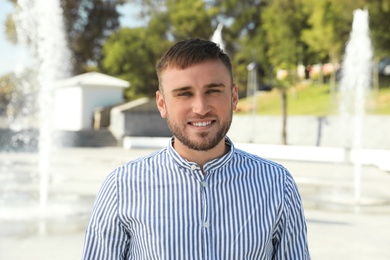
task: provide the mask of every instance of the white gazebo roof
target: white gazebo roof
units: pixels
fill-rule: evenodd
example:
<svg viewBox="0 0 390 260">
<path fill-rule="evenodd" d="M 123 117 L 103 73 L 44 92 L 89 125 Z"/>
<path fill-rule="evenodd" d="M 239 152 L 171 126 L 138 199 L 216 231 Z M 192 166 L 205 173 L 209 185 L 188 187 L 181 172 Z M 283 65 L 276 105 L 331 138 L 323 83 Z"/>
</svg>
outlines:
<svg viewBox="0 0 390 260">
<path fill-rule="evenodd" d="M 97 87 L 124 88 L 130 87 L 130 83 L 127 81 L 97 72 L 90 72 L 83 74 L 79 75 L 66 79 L 57 82 L 56 85 L 58 87 L 72 87 L 76 86 L 81 87 L 93 86 Z"/>
</svg>

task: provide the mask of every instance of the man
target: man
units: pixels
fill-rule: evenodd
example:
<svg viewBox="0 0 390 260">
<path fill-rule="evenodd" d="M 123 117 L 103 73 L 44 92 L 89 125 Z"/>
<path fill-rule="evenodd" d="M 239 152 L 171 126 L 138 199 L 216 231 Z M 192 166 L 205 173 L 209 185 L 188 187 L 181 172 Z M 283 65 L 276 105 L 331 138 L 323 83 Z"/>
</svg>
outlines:
<svg viewBox="0 0 390 260">
<path fill-rule="evenodd" d="M 280 165 L 237 149 L 226 135 L 232 122 L 232 114 L 238 104 L 238 90 L 233 81 L 230 59 L 214 42 L 198 39 L 192 39 L 175 43 L 156 65 L 159 82 L 159 89 L 156 94 L 156 102 L 162 117 L 166 119 L 173 136 L 167 147 L 151 155 L 128 163 L 114 170 L 105 181 L 98 195 L 86 234 L 83 259 L 309 259 L 305 222 L 301 200 L 291 174 Z"/>
</svg>

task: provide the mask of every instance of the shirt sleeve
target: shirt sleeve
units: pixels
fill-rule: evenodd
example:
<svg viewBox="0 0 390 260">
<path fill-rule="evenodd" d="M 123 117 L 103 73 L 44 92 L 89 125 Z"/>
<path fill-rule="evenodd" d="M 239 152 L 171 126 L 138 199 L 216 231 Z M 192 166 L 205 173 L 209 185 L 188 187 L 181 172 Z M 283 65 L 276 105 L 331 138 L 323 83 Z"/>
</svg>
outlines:
<svg viewBox="0 0 390 260">
<path fill-rule="evenodd" d="M 281 217 L 278 224 L 277 231 L 277 235 L 274 243 L 275 251 L 274 259 L 296 259 L 303 260 L 310 259 L 307 238 L 307 229 L 302 202 L 296 185 L 291 175 L 287 171 L 284 188 L 284 201 L 283 203 Z"/>
<path fill-rule="evenodd" d="M 129 236 L 121 222 L 118 215 L 117 175 L 114 171 L 105 180 L 97 196 L 88 226 L 86 231 L 82 259 L 84 260 L 125 259 L 127 252 L 129 240 Z"/>
</svg>

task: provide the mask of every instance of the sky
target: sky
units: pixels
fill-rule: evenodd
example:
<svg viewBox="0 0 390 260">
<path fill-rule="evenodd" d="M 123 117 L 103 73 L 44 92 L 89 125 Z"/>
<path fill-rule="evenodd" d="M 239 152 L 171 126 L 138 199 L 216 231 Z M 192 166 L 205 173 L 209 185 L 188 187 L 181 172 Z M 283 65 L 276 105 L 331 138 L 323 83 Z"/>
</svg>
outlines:
<svg viewBox="0 0 390 260">
<path fill-rule="evenodd" d="M 4 24 L 8 14 L 12 13 L 13 9 L 12 5 L 9 1 L 5 0 L 0 0 L 0 28 L 1 26 L 0 35 L 0 76 L 13 71 L 24 66 L 28 66 L 31 62 L 31 58 L 28 50 L 25 46 L 11 44 L 6 38 L 5 33 L 5 28 Z M 139 12 L 139 8 L 137 6 L 126 4 L 119 11 L 122 15 L 120 22 L 122 26 L 133 27 L 140 26 L 144 24 L 145 22 L 137 17 L 137 13 Z"/>
<path fill-rule="evenodd" d="M 30 59 L 28 53 L 27 49 L 20 46 L 16 46 L 12 44 L 6 39 L 5 32 L 5 21 L 8 14 L 12 12 L 13 6 L 6 0 L 0 0 L 0 24 L 1 28 L 0 35 L 0 76 L 4 74 L 12 71 L 22 64 L 28 64 Z"/>
</svg>

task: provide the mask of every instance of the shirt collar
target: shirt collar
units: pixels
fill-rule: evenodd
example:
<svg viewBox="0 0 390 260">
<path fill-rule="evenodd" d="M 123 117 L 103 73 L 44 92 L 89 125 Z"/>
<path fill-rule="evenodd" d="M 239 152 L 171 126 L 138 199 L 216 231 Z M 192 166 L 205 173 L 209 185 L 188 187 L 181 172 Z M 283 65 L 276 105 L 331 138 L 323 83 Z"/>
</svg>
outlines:
<svg viewBox="0 0 390 260">
<path fill-rule="evenodd" d="M 203 168 L 205 172 L 215 169 L 216 169 L 224 165 L 228 162 L 230 161 L 233 156 L 234 152 L 234 146 L 231 140 L 226 135 L 225 140 L 225 144 L 229 146 L 230 146 L 230 148 L 229 152 L 222 156 L 223 157 L 216 158 L 206 163 Z M 172 157 L 173 161 L 181 167 L 188 169 L 192 169 L 190 168 L 194 165 L 198 165 L 194 162 L 191 162 L 187 160 L 180 156 L 174 148 L 173 145 L 174 141 L 174 137 L 172 137 L 167 148 L 167 153 Z"/>
</svg>

